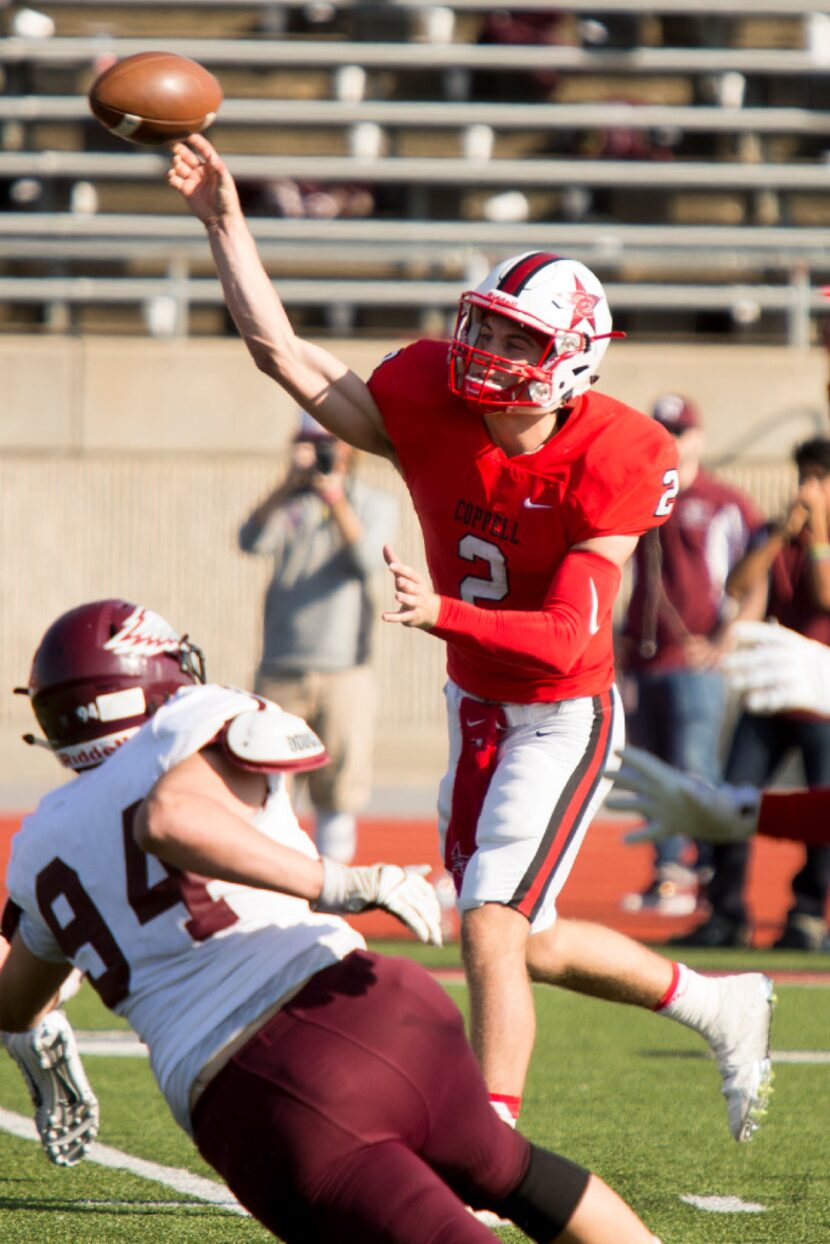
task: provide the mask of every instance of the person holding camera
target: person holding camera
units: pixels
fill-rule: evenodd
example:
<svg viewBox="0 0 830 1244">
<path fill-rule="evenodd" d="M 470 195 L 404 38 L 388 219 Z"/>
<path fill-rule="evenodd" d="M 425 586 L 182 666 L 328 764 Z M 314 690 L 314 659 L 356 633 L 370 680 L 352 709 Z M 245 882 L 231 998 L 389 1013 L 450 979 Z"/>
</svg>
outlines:
<svg viewBox="0 0 830 1244">
<path fill-rule="evenodd" d="M 353 475 L 354 449 L 332 435 L 302 410 L 286 475 L 244 522 L 237 537 L 242 551 L 272 557 L 273 569 L 264 604 L 262 650 L 254 691 L 307 721 L 324 742 L 332 763 L 307 775 L 308 792 L 315 816 L 314 836 L 319 852 L 346 864 L 356 853 L 356 815 L 368 801 L 371 786 L 376 694 L 372 661 L 376 609 L 371 586 L 375 573 L 385 568 L 381 548 L 395 537 L 398 521 L 397 501 L 390 493 L 370 487 Z"/>
</svg>

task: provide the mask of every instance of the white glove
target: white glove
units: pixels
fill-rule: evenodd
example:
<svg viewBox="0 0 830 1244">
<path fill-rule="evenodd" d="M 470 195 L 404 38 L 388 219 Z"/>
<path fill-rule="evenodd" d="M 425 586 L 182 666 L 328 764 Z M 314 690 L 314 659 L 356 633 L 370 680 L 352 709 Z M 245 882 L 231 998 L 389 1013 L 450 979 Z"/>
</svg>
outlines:
<svg viewBox="0 0 830 1244">
<path fill-rule="evenodd" d="M 730 633 L 737 646 L 722 659 L 720 666 L 733 689 L 741 694 L 747 709 L 752 713 L 769 714 L 792 710 L 807 710 L 830 717 L 830 647 L 777 624 L 754 621 L 743 621 L 734 623 Z"/>
<path fill-rule="evenodd" d="M 350 867 L 323 856 L 322 860 L 324 877 L 321 893 L 313 906 L 319 911 L 354 914 L 371 908 L 381 908 L 393 914 L 422 941 L 442 945 L 440 906 L 434 889 L 424 878 L 430 870 L 430 865 L 403 867 L 391 864 Z"/>
<path fill-rule="evenodd" d="M 48 1012 L 34 1029 L 25 1032 L 0 1034 L 0 1041 L 21 1070 L 35 1108 L 35 1122 L 45 1153 L 54 1164 L 71 1167 L 81 1161 L 98 1132 L 99 1106 L 83 1069 L 72 1028 L 61 1010 Z"/>
<path fill-rule="evenodd" d="M 627 843 L 656 842 L 680 834 L 696 839 L 720 843 L 742 842 L 752 835 L 757 823 L 761 792 L 754 787 L 735 787 L 725 784 L 716 786 L 702 779 L 680 772 L 642 749 L 630 747 L 620 751 L 621 768 L 607 775 L 615 782 L 614 791 L 604 805 L 611 810 L 642 816 L 646 824 L 624 836 Z"/>
</svg>

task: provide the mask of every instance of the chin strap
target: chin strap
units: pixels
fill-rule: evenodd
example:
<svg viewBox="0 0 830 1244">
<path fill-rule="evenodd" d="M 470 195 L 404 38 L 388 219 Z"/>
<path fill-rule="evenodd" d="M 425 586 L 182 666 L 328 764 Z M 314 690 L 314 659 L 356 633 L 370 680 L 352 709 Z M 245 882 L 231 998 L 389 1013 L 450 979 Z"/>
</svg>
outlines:
<svg viewBox="0 0 830 1244">
<path fill-rule="evenodd" d="M 53 749 L 47 740 L 38 737 L 30 733 L 28 733 L 21 736 L 23 741 L 28 745 L 42 748 L 48 751 L 53 754 Z"/>
</svg>

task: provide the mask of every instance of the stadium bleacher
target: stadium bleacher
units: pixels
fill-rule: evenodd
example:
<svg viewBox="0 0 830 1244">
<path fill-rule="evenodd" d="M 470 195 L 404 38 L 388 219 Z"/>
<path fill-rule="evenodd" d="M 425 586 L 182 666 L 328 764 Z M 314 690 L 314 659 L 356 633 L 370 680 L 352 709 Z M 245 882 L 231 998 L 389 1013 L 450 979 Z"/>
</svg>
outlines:
<svg viewBox="0 0 830 1244">
<path fill-rule="evenodd" d="M 784 0 L 571 1 L 556 42 L 525 45 L 482 41 L 483 21 L 504 6 L 485 0 L 453 0 L 441 5 L 405 0 L 332 0 L 325 4 L 239 0 L 52 1 L 34 6 L 7 5 L 0 63 L 6 89 L 0 103 L 0 332 L 58 327 L 147 332 L 147 305 L 159 299 L 174 309 L 153 330 L 173 334 L 225 331 L 226 320 L 204 237 L 163 181 L 164 155 L 114 140 L 89 118 L 84 95 L 102 59 L 162 46 L 201 61 L 218 75 L 227 96 L 212 135 L 239 181 L 267 267 L 304 327 L 371 332 L 377 325 L 424 329 L 424 305 L 448 313 L 463 282 L 477 278 L 497 258 L 528 246 L 563 250 L 590 263 L 608 286 L 623 325 L 659 337 L 693 331 L 803 344 L 814 338 L 830 272 L 830 94 L 825 83 L 830 56 L 830 1 L 819 0 L 803 11 Z M 300 182 L 331 198 L 331 187 L 358 188 L 361 215 L 327 204 L 332 218 L 287 217 L 280 189 Z M 677 17 L 700 20 L 707 36 L 698 45 L 674 46 L 665 39 Z M 613 14 L 634 20 L 636 42 L 614 39 Z M 521 10 L 543 14 L 558 7 L 526 0 Z"/>
</svg>

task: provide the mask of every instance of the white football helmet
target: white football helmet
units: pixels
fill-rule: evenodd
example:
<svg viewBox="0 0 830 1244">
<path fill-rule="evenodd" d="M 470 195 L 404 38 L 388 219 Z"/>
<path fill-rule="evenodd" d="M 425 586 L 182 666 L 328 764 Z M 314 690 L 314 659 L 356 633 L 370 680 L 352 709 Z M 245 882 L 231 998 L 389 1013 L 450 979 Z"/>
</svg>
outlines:
<svg viewBox="0 0 830 1244">
<path fill-rule="evenodd" d="M 492 409 L 516 407 L 551 411 L 587 390 L 598 379 L 598 369 L 610 337 L 625 334 L 611 332 L 612 320 L 604 289 L 595 274 L 580 262 L 541 252 L 529 252 L 498 263 L 478 287 L 461 295 L 458 316 L 449 352 L 450 390 L 476 406 Z M 486 313 L 495 313 L 515 321 L 544 338 L 543 353 L 535 364 L 514 361 L 475 347 L 481 324 Z"/>
</svg>

